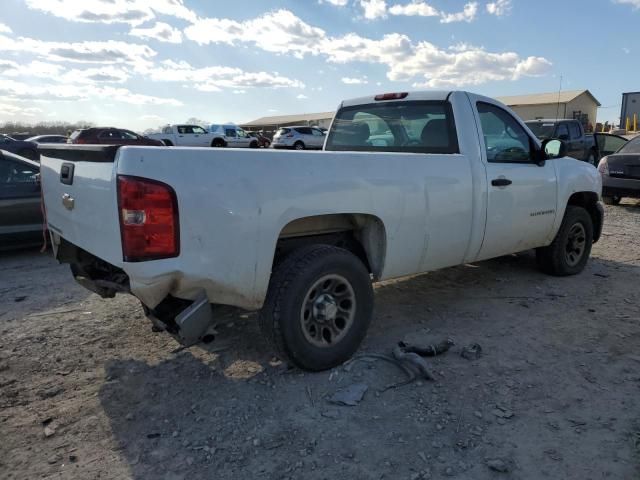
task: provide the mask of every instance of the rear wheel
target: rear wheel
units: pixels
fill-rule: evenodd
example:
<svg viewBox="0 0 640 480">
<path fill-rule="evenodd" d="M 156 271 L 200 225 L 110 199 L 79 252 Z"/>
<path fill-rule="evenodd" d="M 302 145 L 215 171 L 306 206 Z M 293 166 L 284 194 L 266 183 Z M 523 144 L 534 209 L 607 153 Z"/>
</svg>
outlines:
<svg viewBox="0 0 640 480">
<path fill-rule="evenodd" d="M 258 148 L 258 146 L 259 146 L 257 141 L 252 141 L 250 144 L 250 148 Z"/>
<path fill-rule="evenodd" d="M 361 260 L 347 250 L 327 245 L 312 245 L 293 252 L 273 270 L 266 302 L 260 313 L 260 323 L 262 331 L 283 358 L 303 369 L 317 371 L 335 367 L 350 358 L 357 349 L 366 334 L 373 310 L 373 290 L 369 274 Z"/>
<path fill-rule="evenodd" d="M 593 240 L 593 226 L 591 217 L 587 211 L 581 207 L 569 205 L 566 210 L 562 224 L 552 244 L 547 247 L 537 249 L 536 254 L 539 267 L 546 273 L 557 276 L 575 275 L 583 270 L 588 260 L 591 251 Z"/>
<path fill-rule="evenodd" d="M 603 202 L 607 205 L 617 205 L 621 202 L 622 198 L 623 197 L 617 196 L 603 196 L 602 198 Z"/>
<path fill-rule="evenodd" d="M 218 138 L 217 138 L 213 140 L 211 146 L 215 148 L 220 148 L 225 147 L 225 143 L 222 139 Z"/>
<path fill-rule="evenodd" d="M 18 150 L 18 155 L 31 160 L 38 161 L 39 157 L 38 152 L 32 149 L 23 149 L 19 151 Z"/>
<path fill-rule="evenodd" d="M 298 141 L 296 143 L 295 141 L 294 148 L 296 150 L 304 150 L 305 148 L 304 142 Z"/>
</svg>

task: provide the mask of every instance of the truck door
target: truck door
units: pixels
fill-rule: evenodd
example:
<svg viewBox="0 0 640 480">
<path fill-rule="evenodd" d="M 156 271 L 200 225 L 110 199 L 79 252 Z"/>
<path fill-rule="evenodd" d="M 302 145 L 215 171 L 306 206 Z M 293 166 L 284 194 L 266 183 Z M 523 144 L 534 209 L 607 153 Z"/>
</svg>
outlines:
<svg viewBox="0 0 640 480">
<path fill-rule="evenodd" d="M 228 147 L 238 147 L 239 140 L 237 134 L 236 129 L 234 128 L 230 128 L 226 127 L 225 130 L 225 134 L 226 140 L 228 144 Z"/>
<path fill-rule="evenodd" d="M 585 145 L 585 137 L 581 125 L 577 121 L 567 122 L 569 133 L 569 140 L 566 142 L 568 147 L 568 156 L 581 160 L 586 160 L 587 156 Z"/>
<path fill-rule="evenodd" d="M 483 154 L 486 165 L 488 187 L 487 210 L 487 218 L 484 238 L 478 259 L 485 259 L 526 250 L 545 244 L 553 226 L 556 214 L 556 173 L 552 161 L 547 161 L 542 167 L 535 163 L 534 155 L 537 144 L 526 132 L 523 126 L 508 111 L 497 105 L 478 101 L 476 106 L 479 119 L 480 137 L 484 145 Z"/>
<path fill-rule="evenodd" d="M 202 127 L 198 126 L 192 126 L 193 137 L 194 141 L 194 145 L 201 146 L 210 146 L 211 142 L 210 140 L 210 136 L 206 130 Z"/>
</svg>

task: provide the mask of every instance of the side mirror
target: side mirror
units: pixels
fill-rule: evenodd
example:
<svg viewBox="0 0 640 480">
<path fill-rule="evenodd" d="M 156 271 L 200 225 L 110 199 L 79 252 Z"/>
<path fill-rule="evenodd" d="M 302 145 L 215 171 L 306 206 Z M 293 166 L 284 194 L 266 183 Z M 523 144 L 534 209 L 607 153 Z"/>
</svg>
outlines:
<svg viewBox="0 0 640 480">
<path fill-rule="evenodd" d="M 565 157 L 567 154 L 567 149 L 566 145 L 562 140 L 558 139 L 547 139 L 542 142 L 542 149 L 544 152 L 544 159 L 547 160 Z"/>
</svg>

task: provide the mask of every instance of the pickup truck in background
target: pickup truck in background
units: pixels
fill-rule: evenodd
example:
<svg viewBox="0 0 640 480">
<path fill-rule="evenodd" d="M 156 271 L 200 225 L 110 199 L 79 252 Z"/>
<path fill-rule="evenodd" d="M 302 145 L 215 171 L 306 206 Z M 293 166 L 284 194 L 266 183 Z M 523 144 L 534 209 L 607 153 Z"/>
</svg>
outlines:
<svg viewBox="0 0 640 480">
<path fill-rule="evenodd" d="M 540 142 L 509 108 L 492 99 L 461 91 L 380 94 L 341 103 L 321 152 L 271 150 L 226 150 L 76 145 L 41 146 L 43 191 L 48 225 L 57 260 L 70 265 L 77 282 L 106 298 L 121 292 L 136 295 L 150 320 L 187 346 L 211 339 L 222 306 L 258 311 L 261 328 L 281 357 L 306 370 L 325 370 L 344 362 L 355 352 L 364 337 L 373 314 L 373 282 L 420 273 L 536 248 L 539 267 L 551 275 L 572 275 L 583 271 L 593 244 L 600 238 L 603 221 L 600 175 L 592 165 L 565 156 L 567 147 L 559 139 Z"/>
<path fill-rule="evenodd" d="M 582 124 L 577 120 L 571 119 L 538 119 L 524 122 L 539 140 L 554 139 L 562 140 L 567 145 L 567 155 L 591 164 L 597 166 L 600 156 L 593 134 L 587 134 L 584 129 Z"/>
<path fill-rule="evenodd" d="M 183 125 L 168 125 L 163 128 L 161 133 L 153 133 L 146 136 L 149 138 L 162 141 L 167 146 L 211 147 L 222 147 L 226 146 L 226 141 L 223 133 L 217 132 L 210 132 L 201 126 L 195 125 L 181 124 Z"/>
</svg>

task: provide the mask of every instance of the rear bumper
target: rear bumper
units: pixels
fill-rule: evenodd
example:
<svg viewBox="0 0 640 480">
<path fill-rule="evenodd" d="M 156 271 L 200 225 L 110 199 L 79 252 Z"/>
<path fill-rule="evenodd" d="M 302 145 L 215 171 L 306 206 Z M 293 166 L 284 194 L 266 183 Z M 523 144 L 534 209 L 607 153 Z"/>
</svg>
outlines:
<svg viewBox="0 0 640 480">
<path fill-rule="evenodd" d="M 640 180 L 603 176 L 603 183 L 602 196 L 616 196 L 623 197 L 640 198 Z"/>
</svg>

